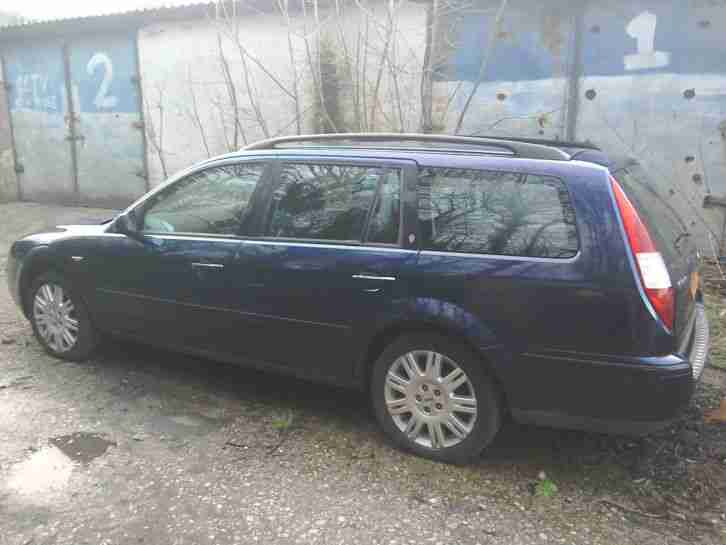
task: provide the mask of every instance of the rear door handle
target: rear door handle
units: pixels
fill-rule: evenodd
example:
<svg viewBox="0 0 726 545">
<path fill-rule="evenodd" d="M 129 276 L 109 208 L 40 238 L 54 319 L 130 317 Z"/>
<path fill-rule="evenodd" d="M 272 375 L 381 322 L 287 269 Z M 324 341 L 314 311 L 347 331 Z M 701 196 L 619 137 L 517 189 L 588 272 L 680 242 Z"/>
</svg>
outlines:
<svg viewBox="0 0 726 545">
<path fill-rule="evenodd" d="M 365 274 L 355 274 L 351 276 L 354 279 L 368 280 L 381 281 L 385 281 L 392 282 L 397 280 L 396 277 L 388 276 L 384 276 Z"/>
<path fill-rule="evenodd" d="M 223 269 L 224 265 L 223 264 L 213 263 L 200 263 L 196 262 L 191 264 L 193 268 L 200 268 L 219 269 Z"/>
</svg>

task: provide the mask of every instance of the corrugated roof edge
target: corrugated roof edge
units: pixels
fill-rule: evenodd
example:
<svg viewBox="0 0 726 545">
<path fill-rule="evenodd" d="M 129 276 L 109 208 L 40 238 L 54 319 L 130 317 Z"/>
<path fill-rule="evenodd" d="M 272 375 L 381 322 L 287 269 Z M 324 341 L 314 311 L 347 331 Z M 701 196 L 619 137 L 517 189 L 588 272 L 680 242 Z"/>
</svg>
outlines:
<svg viewBox="0 0 726 545">
<path fill-rule="evenodd" d="M 0 27 L 0 42 L 6 42 L 36 38 L 66 36 L 72 33 L 93 33 L 105 30 L 118 30 L 134 28 L 156 21 L 206 17 L 215 13 L 217 2 L 208 1 L 172 6 L 165 6 L 140 9 L 116 13 L 85 16 L 59 19 L 35 20 L 7 25 Z M 238 15 L 245 15 L 270 10 L 273 5 L 267 0 L 237 0 L 233 2 L 225 2 L 224 6 L 227 11 L 235 10 Z"/>
<path fill-rule="evenodd" d="M 185 4 L 153 7 L 114 13 L 46 20 L 33 20 L 0 26 L 0 43 L 18 40 L 46 37 L 61 37 L 71 33 L 92 33 L 104 30 L 115 30 L 135 28 L 157 21 L 170 20 L 182 20 L 197 17 L 206 17 L 217 13 L 222 10 L 239 15 L 247 15 L 274 11 L 276 3 L 269 0 L 226 0 L 216 1 L 189 2 Z M 320 5 L 333 4 L 336 0 L 320 0 Z M 289 8 L 295 11 L 301 10 L 301 6 L 295 4 Z"/>
</svg>

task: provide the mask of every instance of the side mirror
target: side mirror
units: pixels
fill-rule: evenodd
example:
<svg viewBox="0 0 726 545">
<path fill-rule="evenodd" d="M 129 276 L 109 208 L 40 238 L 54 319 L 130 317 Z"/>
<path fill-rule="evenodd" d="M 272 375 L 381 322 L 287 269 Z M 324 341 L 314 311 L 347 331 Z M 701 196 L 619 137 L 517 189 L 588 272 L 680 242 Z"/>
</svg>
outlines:
<svg viewBox="0 0 726 545">
<path fill-rule="evenodd" d="M 130 211 L 117 216 L 114 222 L 115 228 L 118 233 L 123 234 L 131 238 L 140 239 L 141 235 L 138 229 L 136 217 L 133 211 Z"/>
</svg>

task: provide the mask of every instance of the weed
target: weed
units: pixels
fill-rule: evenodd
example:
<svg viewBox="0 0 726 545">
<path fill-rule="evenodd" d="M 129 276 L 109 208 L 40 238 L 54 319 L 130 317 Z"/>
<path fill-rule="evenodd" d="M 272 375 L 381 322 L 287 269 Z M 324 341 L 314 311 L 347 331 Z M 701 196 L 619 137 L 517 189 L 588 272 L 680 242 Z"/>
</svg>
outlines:
<svg viewBox="0 0 726 545">
<path fill-rule="evenodd" d="M 292 410 L 288 410 L 286 414 L 280 417 L 273 418 L 272 424 L 272 428 L 280 432 L 288 431 L 292 427 L 294 420 L 294 413 Z"/>
<path fill-rule="evenodd" d="M 538 481 L 535 487 L 535 496 L 539 497 L 548 498 L 552 497 L 557 493 L 558 489 L 556 485 L 551 479 L 545 478 L 545 479 Z"/>
</svg>

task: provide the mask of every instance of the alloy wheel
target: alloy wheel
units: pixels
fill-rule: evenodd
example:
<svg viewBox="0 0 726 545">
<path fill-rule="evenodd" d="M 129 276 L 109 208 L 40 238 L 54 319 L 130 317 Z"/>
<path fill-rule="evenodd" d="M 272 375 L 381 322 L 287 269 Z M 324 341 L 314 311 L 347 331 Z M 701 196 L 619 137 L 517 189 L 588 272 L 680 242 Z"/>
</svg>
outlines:
<svg viewBox="0 0 726 545">
<path fill-rule="evenodd" d="M 455 361 L 440 353 L 428 350 L 419 350 L 406 353 L 395 360 L 388 370 L 385 381 L 385 401 L 387 410 L 397 428 L 411 441 L 419 445 L 437 450 L 454 446 L 466 439 L 472 431 L 477 417 L 477 401 L 473 385 L 464 371 Z"/>
<path fill-rule="evenodd" d="M 55 352 L 62 353 L 70 351 L 78 343 L 79 321 L 74 304 L 68 295 L 61 286 L 51 283 L 45 283 L 37 289 L 33 302 L 33 314 L 38 332 L 45 343 Z"/>
</svg>

